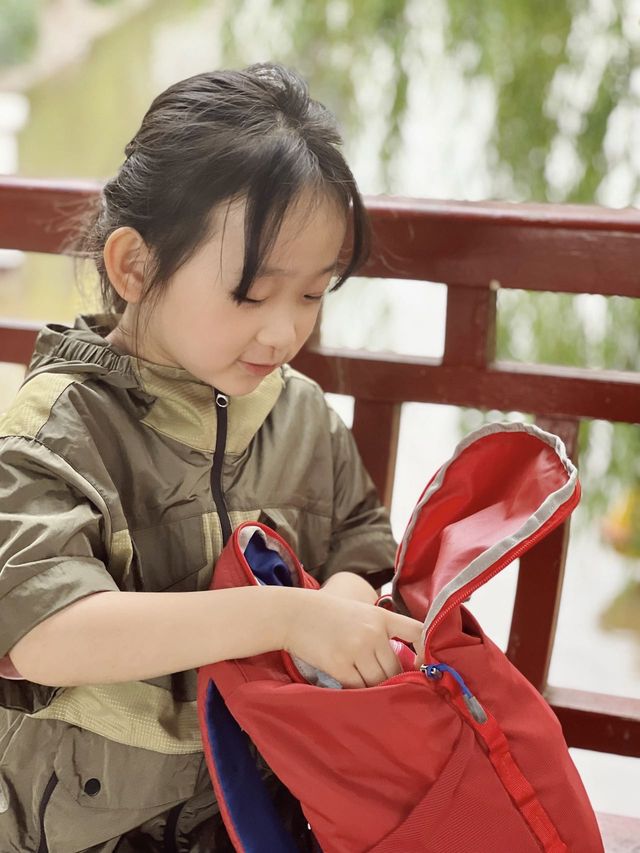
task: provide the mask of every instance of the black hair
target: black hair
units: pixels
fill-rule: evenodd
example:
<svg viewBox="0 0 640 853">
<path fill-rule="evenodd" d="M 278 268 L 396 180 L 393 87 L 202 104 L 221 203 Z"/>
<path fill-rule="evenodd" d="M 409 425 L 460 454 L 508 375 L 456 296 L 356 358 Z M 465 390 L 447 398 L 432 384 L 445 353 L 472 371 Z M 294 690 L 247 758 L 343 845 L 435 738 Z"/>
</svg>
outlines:
<svg viewBox="0 0 640 853">
<path fill-rule="evenodd" d="M 145 296 L 159 296 L 171 276 L 194 254 L 209 234 L 212 213 L 221 203 L 246 198 L 244 267 L 233 298 L 242 302 L 276 239 L 284 214 L 307 190 L 323 199 L 332 198 L 345 213 L 351 233 L 350 256 L 342 261 L 334 291 L 368 259 L 371 226 L 354 178 L 339 148 L 342 142 L 334 116 L 320 103 L 310 98 L 306 83 L 297 73 L 274 63 L 261 63 L 242 70 L 224 70 L 199 74 L 174 84 L 154 99 L 137 133 L 125 148 L 126 159 L 115 176 L 105 184 L 98 209 L 86 230 L 82 254 L 95 260 L 105 309 L 120 313 L 126 304 L 111 285 L 104 265 L 103 250 L 107 238 L 117 227 L 130 226 L 139 232 L 149 249 L 152 260 L 145 272 Z"/>
</svg>

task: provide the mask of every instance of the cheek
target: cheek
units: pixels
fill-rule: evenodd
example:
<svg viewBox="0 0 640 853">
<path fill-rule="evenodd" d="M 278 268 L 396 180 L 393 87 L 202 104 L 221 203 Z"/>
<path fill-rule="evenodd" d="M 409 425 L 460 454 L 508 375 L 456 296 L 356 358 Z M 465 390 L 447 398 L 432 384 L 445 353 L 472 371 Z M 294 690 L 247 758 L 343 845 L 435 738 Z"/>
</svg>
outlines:
<svg viewBox="0 0 640 853">
<path fill-rule="evenodd" d="M 192 338 L 192 345 L 200 352 L 209 357 L 213 356 L 225 360 L 236 358 L 252 338 L 252 330 L 250 322 L 245 318 L 238 316 L 238 312 L 225 306 L 216 306 L 215 309 L 199 313 L 193 316 L 191 327 L 193 333 Z"/>
<path fill-rule="evenodd" d="M 312 309 L 308 309 L 307 313 L 305 314 L 303 322 L 300 328 L 302 333 L 301 336 L 306 340 L 312 332 L 320 316 L 320 307 Z"/>
</svg>

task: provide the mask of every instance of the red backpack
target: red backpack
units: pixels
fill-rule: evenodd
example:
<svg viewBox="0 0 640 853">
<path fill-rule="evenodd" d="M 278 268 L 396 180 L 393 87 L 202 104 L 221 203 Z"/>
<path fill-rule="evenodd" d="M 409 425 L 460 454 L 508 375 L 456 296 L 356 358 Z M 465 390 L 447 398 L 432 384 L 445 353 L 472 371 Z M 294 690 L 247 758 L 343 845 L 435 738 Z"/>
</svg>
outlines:
<svg viewBox="0 0 640 853">
<path fill-rule="evenodd" d="M 285 651 L 217 663 L 200 668 L 198 702 L 206 758 L 226 827 L 237 852 L 274 853 L 299 849 L 283 827 L 263 787 L 248 745 L 247 734 L 273 771 L 298 800 L 323 853 L 577 853 L 602 853 L 603 847 L 592 808 L 567 749 L 558 720 L 543 699 L 491 641 L 462 603 L 469 595 L 565 520 L 576 506 L 581 492 L 576 472 L 559 438 L 530 425 L 509 423 L 484 426 L 461 442 L 450 460 L 438 470 L 419 500 L 397 553 L 391 606 L 424 622 L 424 666 L 404 672 L 376 686 L 362 689 L 334 689 L 311 684 Z M 317 589 L 319 583 L 306 573 L 285 540 L 266 526 L 248 521 L 235 530 L 215 567 L 212 589 L 275 582 Z"/>
</svg>

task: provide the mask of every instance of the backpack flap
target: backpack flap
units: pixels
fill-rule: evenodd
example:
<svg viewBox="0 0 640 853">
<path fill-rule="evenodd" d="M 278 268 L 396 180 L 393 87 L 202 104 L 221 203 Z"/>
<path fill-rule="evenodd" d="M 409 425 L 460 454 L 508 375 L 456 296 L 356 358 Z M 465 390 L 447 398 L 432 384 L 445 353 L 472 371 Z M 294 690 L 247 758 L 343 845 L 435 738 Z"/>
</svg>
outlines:
<svg viewBox="0 0 640 853">
<path fill-rule="evenodd" d="M 519 423 L 489 424 L 470 434 L 459 444 L 450 460 L 437 471 L 418 501 L 398 550 L 392 592 L 396 608 L 424 621 L 424 660 L 429 661 L 429 645 L 435 629 L 445 617 L 492 577 L 542 539 L 569 516 L 579 501 L 580 489 L 577 473 L 560 438 L 533 425 Z"/>
</svg>

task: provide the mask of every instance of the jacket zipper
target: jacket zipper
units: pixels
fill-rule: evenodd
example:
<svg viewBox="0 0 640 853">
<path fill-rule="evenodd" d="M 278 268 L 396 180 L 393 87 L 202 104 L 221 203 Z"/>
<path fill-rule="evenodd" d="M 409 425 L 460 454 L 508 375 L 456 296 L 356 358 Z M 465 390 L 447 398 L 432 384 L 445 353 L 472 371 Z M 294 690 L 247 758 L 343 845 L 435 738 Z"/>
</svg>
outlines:
<svg viewBox="0 0 640 853">
<path fill-rule="evenodd" d="M 228 396 L 218 391 L 214 388 L 217 422 L 216 441 L 211 476 L 211 485 L 212 493 L 219 519 L 223 541 L 223 548 L 228 541 L 232 533 L 232 528 L 222 488 L 222 474 L 228 427 L 228 415 L 227 411 L 230 400 Z"/>
<path fill-rule="evenodd" d="M 216 433 L 216 441 L 211 476 L 211 489 L 221 528 L 224 547 L 231 536 L 232 529 L 222 487 L 222 474 L 228 427 L 227 409 L 230 401 L 229 397 L 214 388 L 217 426 Z M 178 820 L 185 803 L 181 803 L 174 807 L 168 814 L 164 837 L 164 850 L 172 852 L 177 850 L 176 834 Z"/>
</svg>

